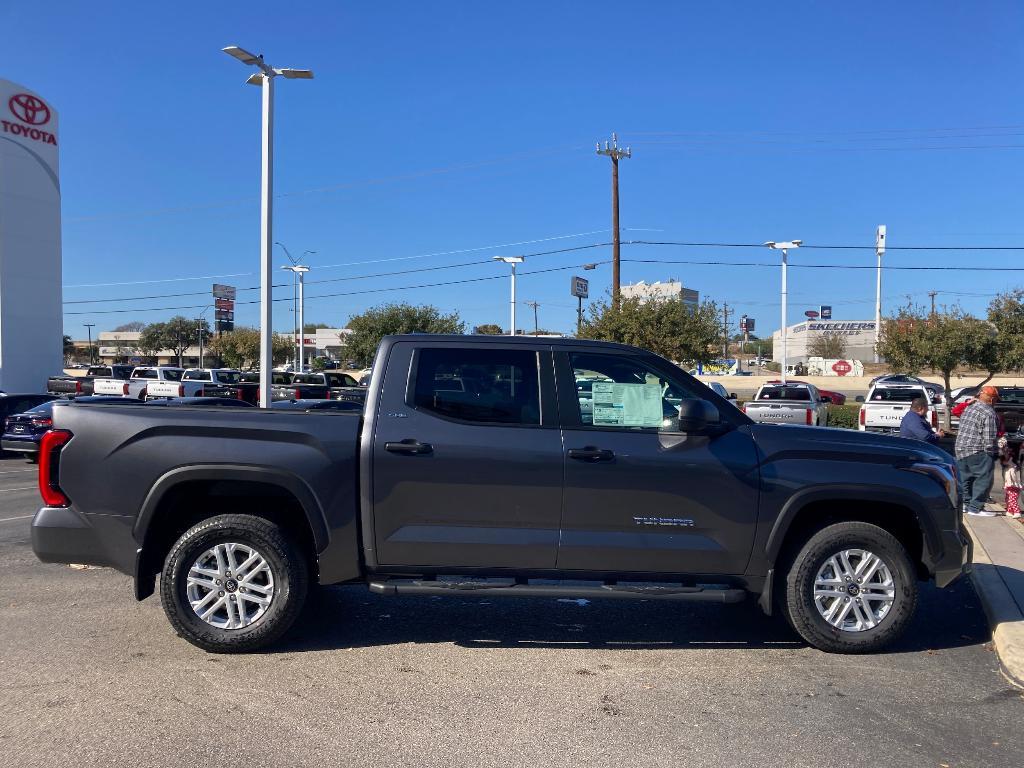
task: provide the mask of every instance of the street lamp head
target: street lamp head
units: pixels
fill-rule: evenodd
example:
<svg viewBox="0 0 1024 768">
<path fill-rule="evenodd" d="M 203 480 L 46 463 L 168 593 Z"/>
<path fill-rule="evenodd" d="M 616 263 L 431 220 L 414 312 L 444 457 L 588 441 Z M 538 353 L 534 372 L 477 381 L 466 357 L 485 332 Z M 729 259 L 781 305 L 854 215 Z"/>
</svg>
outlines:
<svg viewBox="0 0 1024 768">
<path fill-rule="evenodd" d="M 494 256 L 492 260 L 498 261 L 509 264 L 516 264 L 525 262 L 525 257 L 521 256 Z"/>
<path fill-rule="evenodd" d="M 583 269 L 586 270 L 595 270 L 598 265 L 595 263 L 590 263 L 592 264 L 587 264 L 583 265 Z"/>
<path fill-rule="evenodd" d="M 282 68 L 273 70 L 275 73 L 283 76 L 287 79 L 313 79 L 314 76 L 312 70 L 304 69 Z"/>
<path fill-rule="evenodd" d="M 263 59 L 262 54 L 258 56 L 237 46 L 228 46 L 221 49 L 227 54 L 239 60 L 244 64 L 248 65 L 259 66 L 263 63 Z"/>
<path fill-rule="evenodd" d="M 303 265 L 296 265 L 291 269 L 297 273 L 306 273 L 310 271 L 310 267 Z"/>
<path fill-rule="evenodd" d="M 251 85 L 262 86 L 264 79 L 266 75 L 262 73 L 254 73 L 249 76 L 245 82 Z"/>
<path fill-rule="evenodd" d="M 763 244 L 773 250 L 785 250 L 797 248 L 802 245 L 802 240 L 797 239 L 785 242 L 768 241 Z"/>
</svg>

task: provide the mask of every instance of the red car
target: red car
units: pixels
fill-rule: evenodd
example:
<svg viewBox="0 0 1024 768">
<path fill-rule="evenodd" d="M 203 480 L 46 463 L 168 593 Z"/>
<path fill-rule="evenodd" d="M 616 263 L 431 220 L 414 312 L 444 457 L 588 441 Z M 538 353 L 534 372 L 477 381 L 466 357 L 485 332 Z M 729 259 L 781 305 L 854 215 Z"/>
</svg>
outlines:
<svg viewBox="0 0 1024 768">
<path fill-rule="evenodd" d="M 819 394 L 830 399 L 832 404 L 840 405 L 844 405 L 846 400 L 846 395 L 842 393 L 831 391 L 818 387 Z M 806 382 L 797 380 L 787 379 L 787 383 L 796 384 L 806 384 Z M 769 384 L 782 384 L 781 379 L 767 382 Z"/>
</svg>

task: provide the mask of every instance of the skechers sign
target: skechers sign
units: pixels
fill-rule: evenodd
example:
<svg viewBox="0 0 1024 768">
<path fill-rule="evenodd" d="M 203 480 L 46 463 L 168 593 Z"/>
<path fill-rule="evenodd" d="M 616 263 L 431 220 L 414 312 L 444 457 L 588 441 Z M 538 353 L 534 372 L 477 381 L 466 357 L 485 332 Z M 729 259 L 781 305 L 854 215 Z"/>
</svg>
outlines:
<svg viewBox="0 0 1024 768">
<path fill-rule="evenodd" d="M 797 325 L 792 328 L 792 333 L 798 333 L 806 331 L 828 332 L 837 335 L 853 335 L 875 330 L 875 322 L 809 322 Z"/>
<path fill-rule="evenodd" d="M 39 127 L 49 123 L 52 115 L 49 106 L 39 98 L 31 94 L 23 93 L 17 93 L 8 98 L 7 105 L 10 113 L 16 120 L 0 119 L 0 123 L 4 133 L 20 136 L 36 141 L 56 146 L 57 142 L 54 134 Z"/>
</svg>

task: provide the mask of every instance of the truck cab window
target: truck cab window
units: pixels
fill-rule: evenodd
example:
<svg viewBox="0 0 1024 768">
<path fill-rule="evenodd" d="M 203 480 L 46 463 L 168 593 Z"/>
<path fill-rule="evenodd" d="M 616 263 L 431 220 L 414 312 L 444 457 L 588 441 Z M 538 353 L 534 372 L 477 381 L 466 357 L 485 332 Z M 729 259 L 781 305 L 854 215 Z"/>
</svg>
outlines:
<svg viewBox="0 0 1024 768">
<path fill-rule="evenodd" d="M 683 385 L 681 378 L 676 380 L 639 359 L 623 355 L 577 353 L 571 356 L 581 420 L 583 425 L 607 428 L 638 429 L 669 429 L 674 427 L 681 400 L 699 396 Z"/>
<path fill-rule="evenodd" d="M 529 351 L 462 348 L 458 349 L 426 348 L 418 351 L 413 396 L 413 407 L 462 421 L 497 424 L 536 425 L 540 423 L 539 373 L 536 352 Z"/>
</svg>

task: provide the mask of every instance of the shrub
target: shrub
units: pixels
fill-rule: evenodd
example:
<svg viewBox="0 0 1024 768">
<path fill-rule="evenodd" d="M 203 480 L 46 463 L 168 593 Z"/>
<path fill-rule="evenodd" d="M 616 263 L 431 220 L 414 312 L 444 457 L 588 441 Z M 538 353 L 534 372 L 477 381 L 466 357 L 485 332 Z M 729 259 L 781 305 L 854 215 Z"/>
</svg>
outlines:
<svg viewBox="0 0 1024 768">
<path fill-rule="evenodd" d="M 828 419 L 828 427 L 834 427 L 852 429 L 858 429 L 858 424 L 860 405 L 836 405 L 832 404 L 827 407 Z"/>
</svg>

